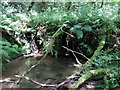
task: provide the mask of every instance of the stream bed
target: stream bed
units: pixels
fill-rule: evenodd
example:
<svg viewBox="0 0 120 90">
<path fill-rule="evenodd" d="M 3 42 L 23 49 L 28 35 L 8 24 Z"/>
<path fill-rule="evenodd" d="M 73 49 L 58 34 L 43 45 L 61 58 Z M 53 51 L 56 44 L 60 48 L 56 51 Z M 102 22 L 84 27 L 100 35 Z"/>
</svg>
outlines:
<svg viewBox="0 0 120 90">
<path fill-rule="evenodd" d="M 75 64 L 74 60 L 70 59 L 72 58 L 67 59 L 65 58 L 61 58 L 57 59 L 49 55 L 45 58 L 45 59 L 41 61 L 41 64 L 40 64 L 36 67 L 30 71 L 30 73 L 25 76 L 27 76 L 32 79 L 38 82 L 48 84 L 57 84 L 64 81 L 65 79 L 74 73 L 76 69 L 73 65 Z M 21 75 L 27 71 L 31 66 L 37 63 L 40 59 L 38 58 L 33 57 L 29 57 L 29 58 L 13 61 L 14 62 L 5 65 L 5 67 L 6 67 L 4 72 L 2 72 L 2 79 L 8 79 L 13 80 L 15 81 L 19 79 L 14 76 L 17 75 Z M 26 80 L 22 79 L 22 80 L 19 85 L 20 86 L 16 86 L 13 88 L 37 88 L 38 86 Z M 2 86 L 2 88 L 10 88 L 11 85 L 8 83 L 3 83 Z"/>
</svg>

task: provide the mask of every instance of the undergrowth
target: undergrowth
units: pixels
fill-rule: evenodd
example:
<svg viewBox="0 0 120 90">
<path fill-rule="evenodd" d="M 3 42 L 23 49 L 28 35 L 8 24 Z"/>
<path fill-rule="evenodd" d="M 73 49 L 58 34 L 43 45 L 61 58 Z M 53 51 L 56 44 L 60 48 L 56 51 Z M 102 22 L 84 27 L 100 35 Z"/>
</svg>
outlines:
<svg viewBox="0 0 120 90">
<path fill-rule="evenodd" d="M 84 78 L 86 74 L 87 78 L 91 78 L 86 73 L 87 73 L 92 76 L 94 73 L 96 74 L 100 73 L 98 77 L 101 75 L 101 72 L 105 74 L 102 77 L 104 84 L 97 87 L 106 88 L 112 88 L 117 87 L 119 82 L 118 82 L 120 74 L 118 71 L 120 68 L 119 64 L 120 65 L 119 61 L 120 57 L 119 44 L 117 39 L 120 33 L 119 20 L 119 4 L 117 3 L 107 3 L 107 2 L 102 6 L 104 7 L 100 7 L 101 4 L 97 3 L 96 5 L 90 2 L 88 3 L 72 3 L 70 9 L 68 10 L 64 8 L 66 8 L 65 3 L 47 3 L 45 4 L 49 6 L 48 7 L 44 7 L 45 10 L 38 12 L 39 8 L 37 7 L 37 3 L 30 11 L 26 10 L 26 8 L 29 8 L 27 4 L 20 3 L 20 5 L 18 4 L 20 8 L 17 7 L 15 3 L 4 3 L 0 4 L 1 9 L 0 14 L 1 14 L 0 19 L 0 28 L 7 31 L 8 33 L 20 42 L 21 46 L 19 47 L 16 43 L 10 42 L 5 39 L 2 40 L 4 41 L 0 41 L 0 45 L 2 45 L 2 50 L 1 48 L 0 54 L 3 58 L 3 62 L 10 62 L 10 58 L 15 58 L 23 53 L 23 46 L 29 44 L 34 47 L 35 46 L 33 42 L 31 41 L 34 39 L 35 35 L 37 36 L 37 31 L 41 31 L 46 35 L 42 36 L 38 36 L 38 38 L 41 38 L 38 47 L 43 41 L 43 51 L 51 53 L 52 55 L 58 57 L 63 55 L 60 54 L 64 54 L 68 53 L 71 54 L 70 52 L 62 48 L 62 46 L 64 46 L 68 47 L 68 48 L 82 53 L 89 58 L 95 53 L 95 51 L 98 47 L 101 39 L 105 34 L 106 38 L 106 41 L 101 43 L 106 44 L 99 49 L 100 54 L 95 54 L 95 58 L 91 61 L 93 62 L 86 65 L 92 69 L 86 68 L 78 75 Z M 106 52 L 109 48 L 113 48 L 114 49 L 109 51 L 111 52 L 107 53 Z M 83 60 L 86 59 L 81 56 L 77 55 L 77 57 L 82 57 Z M 51 40 L 53 40 L 51 45 L 50 42 Z M 31 34 L 30 35 L 30 36 L 26 34 L 27 33 Z M 31 47 L 28 48 L 31 49 Z M 1 64 L 3 64 L 2 61 Z M 26 38 L 29 37 L 31 38 Z"/>
</svg>

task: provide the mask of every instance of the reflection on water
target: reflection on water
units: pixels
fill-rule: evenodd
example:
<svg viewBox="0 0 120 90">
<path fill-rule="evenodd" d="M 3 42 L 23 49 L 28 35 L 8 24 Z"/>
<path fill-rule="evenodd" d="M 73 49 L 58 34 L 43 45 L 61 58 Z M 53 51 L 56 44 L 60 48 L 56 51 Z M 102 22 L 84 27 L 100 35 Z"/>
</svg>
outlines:
<svg viewBox="0 0 120 90">
<path fill-rule="evenodd" d="M 34 80 L 35 80 L 42 83 L 46 83 L 55 84 L 60 82 L 64 80 L 64 79 L 72 74 L 73 74 L 73 73 L 75 69 L 73 66 L 74 62 L 73 63 L 72 59 L 68 59 L 62 58 L 57 59 L 53 57 L 49 56 L 47 56 L 42 62 L 41 64 L 40 64 L 30 72 L 27 76 L 33 79 Z M 29 68 L 33 65 L 39 61 L 34 58 L 35 57 L 31 57 L 29 58 L 24 59 L 16 61 L 15 61 L 12 63 L 6 65 L 6 70 L 7 71 L 3 72 L 3 78 L 11 78 L 15 80 L 19 79 L 14 77 L 15 74 L 22 74 Z M 20 87 L 25 88 L 29 88 L 27 87 L 32 88 L 37 86 L 32 83 L 25 80 L 22 80 L 20 84 Z"/>
</svg>

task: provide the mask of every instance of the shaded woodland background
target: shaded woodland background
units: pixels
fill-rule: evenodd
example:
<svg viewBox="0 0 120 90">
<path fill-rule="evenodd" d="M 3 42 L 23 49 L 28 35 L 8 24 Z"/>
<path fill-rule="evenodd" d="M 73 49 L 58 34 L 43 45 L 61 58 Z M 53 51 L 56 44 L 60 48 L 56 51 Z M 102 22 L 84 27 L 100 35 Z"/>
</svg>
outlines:
<svg viewBox="0 0 120 90">
<path fill-rule="evenodd" d="M 77 88 L 80 84 L 84 82 L 88 79 L 103 79 L 103 84 L 97 87 L 104 88 L 114 88 L 120 86 L 120 51 L 120 2 L 101 2 L 29 2 L 25 3 L 21 2 L 11 2 L 7 3 L 7 2 L 0 3 L 0 30 L 2 34 L 0 43 L 1 46 L 0 55 L 2 57 L 2 61 L 0 62 L 1 66 L 1 70 L 5 71 L 4 63 L 12 63 L 12 59 L 17 58 L 22 55 L 32 53 L 44 53 L 42 54 L 48 53 L 57 58 L 62 57 L 72 57 L 76 61 L 78 66 L 82 65 L 83 69 L 80 69 L 76 75 L 80 77 L 72 86 L 72 88 Z"/>
</svg>

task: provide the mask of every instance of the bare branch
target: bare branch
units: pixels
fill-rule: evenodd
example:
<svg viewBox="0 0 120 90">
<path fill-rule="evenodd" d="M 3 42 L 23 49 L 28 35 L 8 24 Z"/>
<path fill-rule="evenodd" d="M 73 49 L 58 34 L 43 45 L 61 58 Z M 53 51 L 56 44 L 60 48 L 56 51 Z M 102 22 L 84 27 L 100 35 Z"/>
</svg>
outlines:
<svg viewBox="0 0 120 90">
<path fill-rule="evenodd" d="M 74 53 L 73 51 L 72 54 L 73 54 L 75 58 L 77 63 L 82 66 L 82 65 L 79 61 L 77 57 Z"/>
<path fill-rule="evenodd" d="M 43 87 L 45 86 L 48 87 L 56 87 L 58 85 L 49 85 L 40 83 L 32 79 L 31 79 L 28 77 L 17 75 L 15 75 L 16 77 L 25 79 L 26 80 L 36 84 Z"/>
<path fill-rule="evenodd" d="M 71 53 L 76 53 L 82 56 L 88 60 L 88 61 L 92 61 L 82 53 L 72 50 L 64 46 L 62 47 L 66 49 L 68 49 L 66 50 L 73 52 Z"/>
<path fill-rule="evenodd" d="M 26 76 L 32 69 L 39 65 L 44 58 L 48 55 L 48 51 L 39 61 L 38 63 L 30 67 L 26 72 L 26 73 L 22 75 L 22 77 Z M 21 77 L 16 83 L 17 84 L 19 84 L 22 79 Z"/>
<path fill-rule="evenodd" d="M 62 31 L 65 33 L 69 35 L 71 37 L 75 37 L 73 35 L 65 31 Z"/>
</svg>

